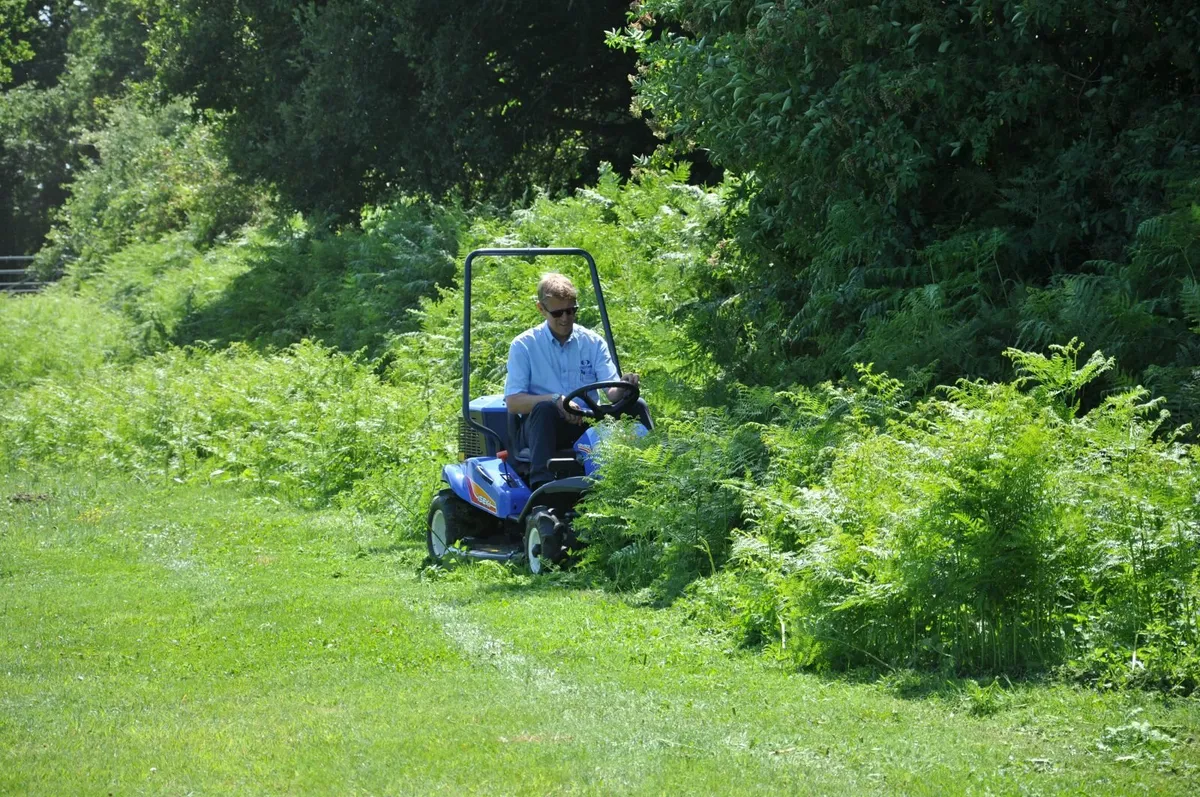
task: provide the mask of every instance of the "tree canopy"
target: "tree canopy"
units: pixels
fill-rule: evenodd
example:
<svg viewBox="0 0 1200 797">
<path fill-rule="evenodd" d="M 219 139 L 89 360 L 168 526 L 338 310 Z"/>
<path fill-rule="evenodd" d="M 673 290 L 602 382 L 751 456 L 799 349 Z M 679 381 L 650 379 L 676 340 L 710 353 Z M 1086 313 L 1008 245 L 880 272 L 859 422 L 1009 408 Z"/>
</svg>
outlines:
<svg viewBox="0 0 1200 797">
<path fill-rule="evenodd" d="M 113 204 L 95 182 L 79 182 L 80 202 L 67 203 L 71 181 L 98 153 L 103 129 L 138 117 L 178 121 L 180 107 L 209 126 L 163 140 L 189 140 L 227 172 L 203 184 L 229 192 L 232 202 L 182 199 L 176 209 L 242 207 L 250 186 L 271 191 L 280 208 L 338 222 L 359 220 L 364 208 L 406 194 L 521 204 L 541 189 L 553 194 L 587 183 L 606 160 L 621 174 L 663 139 L 665 159 L 707 155 L 733 176 L 725 195 L 724 240 L 693 272 L 700 298 L 684 313 L 700 346 L 739 379 L 776 385 L 850 375 L 859 361 L 919 382 L 999 375 L 994 352 L 1009 346 L 1033 348 L 1078 337 L 1118 358 L 1125 370 L 1112 376 L 1194 404 L 1200 396 L 1200 284 L 1193 266 L 1200 260 L 1200 12 L 1188 0 L 649 0 L 642 3 L 427 0 L 117 0 L 2 3 L 0 61 L 8 78 L 0 110 L 0 242 L 5 251 L 36 251 L 56 212 L 63 226 L 84 225 L 83 209 Z M 219 238 L 242 211 L 202 226 Z M 138 208 L 121 187 L 123 213 Z M 66 231 L 54 243 L 86 239 Z"/>
<path fill-rule="evenodd" d="M 605 47 L 604 29 L 621 23 L 627 3 L 544 3 L 516 0 L 485 4 L 463 0 L 337 0 L 321 3 L 269 0 L 192 0 L 164 5 L 151 39 L 151 53 L 161 86 L 169 93 L 194 95 L 198 106 L 227 114 L 227 143 L 233 163 L 246 175 L 270 181 L 298 208 L 347 215 L 383 194 L 403 190 L 441 195 L 455 189 L 469 196 L 504 199 L 521 196 L 533 185 L 562 188 L 592 177 L 601 160 L 626 167 L 652 144 L 648 129 L 628 114 L 632 57 Z"/>
<path fill-rule="evenodd" d="M 26 36 L 34 27 L 34 21 L 25 14 L 25 0 L 0 0 L 0 86 L 13 80 L 13 66 L 33 57 L 34 51 Z"/>
<path fill-rule="evenodd" d="M 847 372 L 854 361 L 876 360 L 883 368 L 924 367 L 937 360 L 940 375 L 974 373 L 1003 345 L 1071 337 L 1049 314 L 1068 275 L 1111 275 L 1143 222 L 1199 197 L 1195 182 L 1200 144 L 1200 13 L 1190 0 L 1071 2 L 1064 0 L 788 0 L 649 0 L 635 10 L 633 24 L 613 41 L 641 52 L 638 105 L 679 148 L 704 147 L 721 165 L 746 176 L 743 212 L 736 220 L 737 242 L 726 247 L 710 281 L 710 310 L 700 326 L 729 362 L 781 378 L 813 378 Z M 1182 365 L 1200 365 L 1182 319 L 1179 286 L 1195 276 L 1179 258 L 1174 270 L 1147 281 L 1125 269 L 1126 306 L 1152 297 L 1158 304 L 1088 343 L 1113 348 L 1156 327 L 1181 346 Z M 1140 370 L 1148 359 L 1121 351 L 1124 363 Z"/>
</svg>

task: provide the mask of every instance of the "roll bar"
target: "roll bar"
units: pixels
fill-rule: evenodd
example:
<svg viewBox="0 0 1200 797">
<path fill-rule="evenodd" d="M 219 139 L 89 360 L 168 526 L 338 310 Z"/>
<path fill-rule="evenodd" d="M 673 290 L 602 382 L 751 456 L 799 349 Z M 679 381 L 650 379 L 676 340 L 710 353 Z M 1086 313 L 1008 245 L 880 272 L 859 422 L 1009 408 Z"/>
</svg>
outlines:
<svg viewBox="0 0 1200 797">
<path fill-rule="evenodd" d="M 466 258 L 464 273 L 463 350 L 462 373 L 462 416 L 469 426 L 496 439 L 498 444 L 503 443 L 498 434 L 485 426 L 472 420 L 469 407 L 471 399 L 470 392 L 471 365 L 470 360 L 471 328 L 471 306 L 472 264 L 477 257 L 506 257 L 576 256 L 585 258 L 588 265 L 606 340 L 615 366 L 621 374 L 619 362 L 596 265 L 593 257 L 587 251 L 580 248 L 486 248 L 472 251 Z"/>
</svg>

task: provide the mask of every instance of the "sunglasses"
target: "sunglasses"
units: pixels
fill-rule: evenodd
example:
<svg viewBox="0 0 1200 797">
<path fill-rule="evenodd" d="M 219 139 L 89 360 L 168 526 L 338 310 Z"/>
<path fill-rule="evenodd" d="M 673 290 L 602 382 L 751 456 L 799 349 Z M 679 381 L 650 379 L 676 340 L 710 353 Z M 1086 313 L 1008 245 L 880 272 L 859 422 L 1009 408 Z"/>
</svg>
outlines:
<svg viewBox="0 0 1200 797">
<path fill-rule="evenodd" d="M 578 305 L 556 310 L 546 310 L 555 319 L 561 318 L 564 314 L 568 314 L 573 317 L 576 316 L 578 309 Z"/>
</svg>

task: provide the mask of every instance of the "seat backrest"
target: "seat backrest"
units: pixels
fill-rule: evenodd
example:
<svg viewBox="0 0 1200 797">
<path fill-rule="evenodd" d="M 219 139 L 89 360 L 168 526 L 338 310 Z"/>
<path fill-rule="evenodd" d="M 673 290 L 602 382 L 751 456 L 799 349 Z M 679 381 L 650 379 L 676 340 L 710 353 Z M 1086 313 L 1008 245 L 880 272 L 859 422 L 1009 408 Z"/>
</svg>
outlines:
<svg viewBox="0 0 1200 797">
<path fill-rule="evenodd" d="M 531 460 L 529 449 L 527 448 L 516 449 L 519 439 L 519 425 L 524 416 L 513 413 L 508 413 L 507 422 L 507 432 L 506 436 L 510 462 L 526 464 Z"/>
</svg>

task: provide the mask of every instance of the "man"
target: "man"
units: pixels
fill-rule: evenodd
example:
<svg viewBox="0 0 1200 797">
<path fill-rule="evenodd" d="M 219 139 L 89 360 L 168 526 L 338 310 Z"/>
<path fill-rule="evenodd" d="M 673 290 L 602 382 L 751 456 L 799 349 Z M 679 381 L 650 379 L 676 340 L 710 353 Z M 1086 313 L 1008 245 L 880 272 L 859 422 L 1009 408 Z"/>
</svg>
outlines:
<svg viewBox="0 0 1200 797">
<path fill-rule="evenodd" d="M 530 486 L 535 489 L 554 478 L 546 466 L 557 448 L 572 445 L 584 431 L 584 418 L 568 413 L 563 403 L 564 397 L 584 385 L 601 381 L 624 381 L 637 386 L 640 377 L 635 373 L 619 376 L 603 336 L 575 324 L 577 309 L 577 289 L 565 275 L 551 272 L 543 276 L 538 286 L 536 305 L 546 322 L 517 336 L 510 345 L 504 394 L 508 412 L 526 416 L 519 429 L 516 448 L 529 447 L 531 457 Z M 605 390 L 610 401 L 618 401 L 625 392 L 624 388 L 616 387 Z"/>
</svg>

